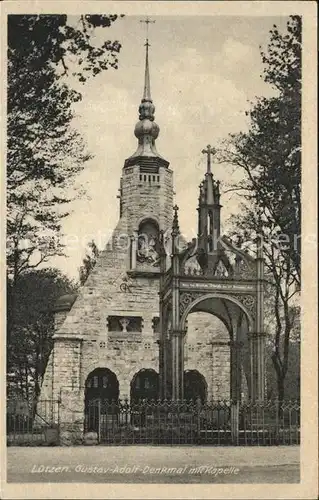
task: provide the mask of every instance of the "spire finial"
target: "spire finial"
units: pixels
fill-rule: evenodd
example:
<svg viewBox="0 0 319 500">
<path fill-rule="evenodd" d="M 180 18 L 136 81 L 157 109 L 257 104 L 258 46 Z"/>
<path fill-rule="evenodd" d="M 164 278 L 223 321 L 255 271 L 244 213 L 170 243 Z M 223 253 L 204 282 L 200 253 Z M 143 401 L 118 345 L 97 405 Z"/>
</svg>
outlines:
<svg viewBox="0 0 319 500">
<path fill-rule="evenodd" d="M 175 203 L 175 206 L 173 208 L 174 212 L 172 228 L 172 235 L 178 235 L 179 233 L 179 229 L 178 212 L 179 208 Z"/>
<path fill-rule="evenodd" d="M 148 101 L 152 102 L 150 88 L 149 62 L 149 48 L 150 44 L 149 43 L 148 34 L 149 24 L 151 23 L 155 23 L 155 20 L 150 20 L 147 16 L 145 20 L 140 20 L 141 23 L 145 23 L 146 25 L 146 41 L 144 45 L 146 48 L 145 70 L 144 89 L 142 102 L 144 102 Z"/>
<path fill-rule="evenodd" d="M 155 107 L 151 97 L 149 67 L 149 50 L 148 25 L 156 22 L 151 20 L 148 17 L 144 20 L 139 21 L 146 24 L 146 39 L 145 44 L 146 50 L 145 73 L 143 96 L 138 109 L 139 115 L 139 121 L 135 124 L 134 134 L 138 141 L 138 147 L 134 154 L 129 158 L 127 160 L 125 165 L 127 166 L 135 164 L 141 165 L 140 161 L 141 157 L 153 158 L 155 162 L 154 165 L 159 163 L 168 166 L 169 163 L 161 157 L 157 151 L 155 142 L 159 134 L 160 129 L 159 128 L 155 121 Z"/>
<path fill-rule="evenodd" d="M 208 145 L 206 151 L 204 148 L 202 151 L 203 154 L 207 154 L 207 173 L 211 173 L 211 155 L 215 155 L 216 153 L 216 149 L 211 147 L 211 145 Z"/>
</svg>

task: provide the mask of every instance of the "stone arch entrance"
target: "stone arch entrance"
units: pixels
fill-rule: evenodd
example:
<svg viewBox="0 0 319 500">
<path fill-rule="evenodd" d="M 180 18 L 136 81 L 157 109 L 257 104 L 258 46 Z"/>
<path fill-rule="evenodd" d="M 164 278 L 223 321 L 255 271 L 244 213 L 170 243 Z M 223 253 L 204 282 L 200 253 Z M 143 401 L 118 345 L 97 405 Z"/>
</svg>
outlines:
<svg viewBox="0 0 319 500">
<path fill-rule="evenodd" d="M 204 376 L 197 370 L 186 370 L 184 373 L 184 398 L 188 401 L 195 401 L 200 397 L 201 402 L 205 403 L 207 399 L 207 384 Z"/>
<path fill-rule="evenodd" d="M 249 351 L 249 334 L 253 326 L 253 321 L 251 316 L 246 308 L 238 298 L 227 294 L 218 293 L 200 294 L 194 293 L 184 295 L 184 301 L 186 297 L 189 301 L 185 306 L 183 313 L 180 320 L 180 329 L 186 332 L 187 319 L 191 313 L 200 312 L 204 312 L 216 317 L 221 321 L 226 328 L 229 334 L 229 340 L 228 342 L 230 358 L 230 372 L 227 376 L 229 385 L 229 395 L 232 400 L 240 400 L 242 392 L 242 372 L 245 371 L 249 373 L 251 368 L 249 364 L 250 360 Z"/>
<path fill-rule="evenodd" d="M 242 380 L 244 371 L 249 381 L 247 393 L 252 394 L 251 382 L 255 380 L 252 374 L 256 365 L 255 347 L 252 343 L 252 334 L 254 330 L 255 322 L 251 310 L 246 307 L 245 302 L 252 299 L 243 295 L 239 297 L 229 294 L 217 292 L 210 293 L 198 291 L 180 291 L 179 296 L 179 319 L 173 309 L 167 315 L 168 307 L 162 309 L 164 318 L 162 332 L 164 338 L 162 354 L 164 371 L 162 378 L 165 382 L 162 386 L 164 390 L 163 394 L 174 399 L 184 399 L 185 342 L 188 326 L 188 316 L 193 313 L 208 313 L 221 321 L 229 334 L 227 343 L 229 361 L 230 373 L 226 382 L 229 388 L 226 397 L 236 401 L 241 399 L 242 391 Z M 170 321 L 177 326 L 171 329 L 166 327 Z M 253 352 L 255 358 L 252 366 L 251 357 Z M 165 337 L 166 331 L 170 331 L 169 335 Z M 210 398 L 215 395 L 210 393 Z"/>
<path fill-rule="evenodd" d="M 185 377 L 186 371 L 198 369 L 205 378 L 207 386 L 206 401 L 230 399 L 230 335 L 227 327 L 219 318 L 212 314 L 207 312 L 191 312 L 187 318 L 187 330 L 185 335 L 184 352 L 184 399 L 186 395 Z"/>
<path fill-rule="evenodd" d="M 86 429 L 89 431 L 93 431 L 97 432 L 99 425 L 99 420 L 106 411 L 106 404 L 119 399 L 119 383 L 116 374 L 107 368 L 96 368 L 87 377 L 85 385 L 85 415 Z"/>
<path fill-rule="evenodd" d="M 131 402 L 137 402 L 141 400 L 147 400 L 158 399 L 159 395 L 159 376 L 157 372 L 153 369 L 140 369 L 134 376 L 131 382 L 130 398 Z"/>
<path fill-rule="evenodd" d="M 171 235 L 171 251 L 167 262 L 166 238 L 163 232 L 160 233 L 160 268 L 161 272 L 160 289 L 160 364 L 161 392 L 165 398 L 176 400 L 183 399 L 184 357 L 184 347 L 187 324 L 187 317 L 190 312 L 208 312 L 218 317 L 226 326 L 230 334 L 231 368 L 231 399 L 237 402 L 240 394 L 242 351 L 246 351 L 246 356 L 250 385 L 248 389 L 250 400 L 263 400 L 265 381 L 264 358 L 264 343 L 265 338 L 263 316 L 264 286 L 264 266 L 262 228 L 262 218 L 259 213 L 258 225 L 261 230 L 256 239 L 256 258 L 241 247 L 242 243 L 241 239 L 235 244 L 230 238 L 221 235 L 220 218 L 220 188 L 211 171 L 211 154 L 215 154 L 215 150 L 210 145 L 202 152 L 207 154 L 207 171 L 199 189 L 198 222 L 197 237 L 185 244 L 181 240 L 181 235 L 178 217 L 178 206 L 174 205 Z M 171 307 L 171 327 L 168 327 L 169 321 L 166 315 Z"/>
</svg>

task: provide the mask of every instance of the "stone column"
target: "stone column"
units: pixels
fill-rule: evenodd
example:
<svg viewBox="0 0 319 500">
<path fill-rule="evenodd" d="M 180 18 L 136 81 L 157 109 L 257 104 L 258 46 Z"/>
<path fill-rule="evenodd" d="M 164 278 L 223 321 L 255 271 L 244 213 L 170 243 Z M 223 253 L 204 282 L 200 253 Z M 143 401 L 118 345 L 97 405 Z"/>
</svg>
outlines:
<svg viewBox="0 0 319 500">
<path fill-rule="evenodd" d="M 238 440 L 239 432 L 239 409 L 241 394 L 241 351 L 243 343 L 237 340 L 238 331 L 237 326 L 233 325 L 233 332 L 235 340 L 230 341 L 231 371 L 231 424 L 232 440 L 233 444 L 237 444 Z"/>
<path fill-rule="evenodd" d="M 175 400 L 179 399 L 183 399 L 184 395 L 184 337 L 185 333 L 180 330 L 173 330 L 172 333 L 172 399 Z"/>
<path fill-rule="evenodd" d="M 265 334 L 262 332 L 252 332 L 249 334 L 250 346 L 251 370 L 251 392 L 250 396 L 252 400 L 258 400 L 262 401 L 265 396 L 265 369 L 264 352 Z"/>
<path fill-rule="evenodd" d="M 233 401 L 240 401 L 241 395 L 241 350 L 243 346 L 243 342 L 237 341 L 230 341 L 230 355 L 231 359 L 230 363 L 231 369 L 231 387 L 230 396 Z"/>
<path fill-rule="evenodd" d="M 264 270 L 263 247 L 263 243 L 261 234 L 262 230 L 260 228 L 260 233 L 257 239 L 257 257 L 256 261 L 257 271 L 257 289 L 256 312 L 256 330 L 253 343 L 254 343 L 254 347 L 253 352 L 256 359 L 254 361 L 254 367 L 256 375 L 255 391 L 254 398 L 261 401 L 264 400 L 265 394 L 265 374 L 264 345 L 265 341 L 264 326 Z"/>
<path fill-rule="evenodd" d="M 60 396 L 59 418 L 60 444 L 65 446 L 66 445 L 80 444 L 82 443 L 84 427 L 84 388 L 75 390 L 65 389 L 61 389 Z"/>
</svg>

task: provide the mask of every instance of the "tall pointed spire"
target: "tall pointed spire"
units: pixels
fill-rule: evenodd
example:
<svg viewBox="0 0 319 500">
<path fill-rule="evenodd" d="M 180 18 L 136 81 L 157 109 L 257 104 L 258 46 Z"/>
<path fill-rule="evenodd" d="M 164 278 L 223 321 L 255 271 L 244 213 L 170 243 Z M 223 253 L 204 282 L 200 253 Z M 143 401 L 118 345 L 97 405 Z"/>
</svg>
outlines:
<svg viewBox="0 0 319 500">
<path fill-rule="evenodd" d="M 148 37 L 145 44 L 146 48 L 145 73 L 144 86 L 144 90 L 142 102 L 144 101 L 148 101 L 152 102 L 150 88 L 150 84 L 149 63 L 149 49 L 150 43 L 149 45 Z"/>
<path fill-rule="evenodd" d="M 149 49 L 150 45 L 147 37 L 145 45 L 146 49 L 145 62 L 145 67 L 144 86 L 143 95 L 139 109 L 139 119 L 142 120 L 147 119 L 154 122 L 154 117 L 155 107 L 151 98 L 150 83 L 149 59 Z M 159 133 L 159 128 L 156 124 L 158 131 Z"/>
<path fill-rule="evenodd" d="M 169 163 L 165 159 L 161 157 L 157 151 L 155 143 L 160 131 L 159 127 L 154 120 L 155 107 L 151 98 L 150 79 L 149 56 L 149 49 L 150 45 L 148 35 L 148 24 L 156 22 L 151 20 L 147 17 L 146 20 L 140 21 L 145 23 L 147 31 L 145 45 L 146 49 L 145 58 L 145 64 L 144 85 L 143 94 L 139 108 L 139 120 L 135 126 L 134 133 L 138 141 L 138 147 L 135 153 L 125 161 L 125 166 L 130 166 L 135 164 L 139 164 L 147 162 L 149 167 L 151 168 L 150 161 L 152 161 L 152 165 L 157 168 L 160 165 L 168 167 Z"/>
</svg>

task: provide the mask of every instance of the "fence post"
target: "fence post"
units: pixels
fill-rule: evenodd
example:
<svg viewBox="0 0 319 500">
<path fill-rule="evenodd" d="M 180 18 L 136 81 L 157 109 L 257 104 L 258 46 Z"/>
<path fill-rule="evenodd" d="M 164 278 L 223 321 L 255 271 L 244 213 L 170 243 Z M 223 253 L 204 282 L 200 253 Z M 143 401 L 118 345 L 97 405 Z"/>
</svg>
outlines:
<svg viewBox="0 0 319 500">
<path fill-rule="evenodd" d="M 239 404 L 238 400 L 231 402 L 231 434 L 232 444 L 236 445 L 238 444 L 239 432 Z"/>
<path fill-rule="evenodd" d="M 61 440 L 60 435 L 60 408 L 61 400 L 60 397 L 57 401 L 57 413 L 58 413 L 57 417 L 58 433 L 58 442 L 60 445 L 60 438 Z"/>
<path fill-rule="evenodd" d="M 279 401 L 277 398 L 275 401 L 276 423 L 276 431 L 275 435 L 276 445 L 279 445 L 280 438 L 279 425 L 279 413 L 280 409 L 279 405 Z"/>
<path fill-rule="evenodd" d="M 102 400 L 98 399 L 98 443 L 102 442 L 101 441 L 101 401 Z"/>
<path fill-rule="evenodd" d="M 201 420 L 200 422 L 201 414 L 201 407 L 202 405 L 200 397 L 198 396 L 196 400 L 196 404 L 197 420 L 197 441 L 199 445 L 201 441 Z"/>
</svg>

